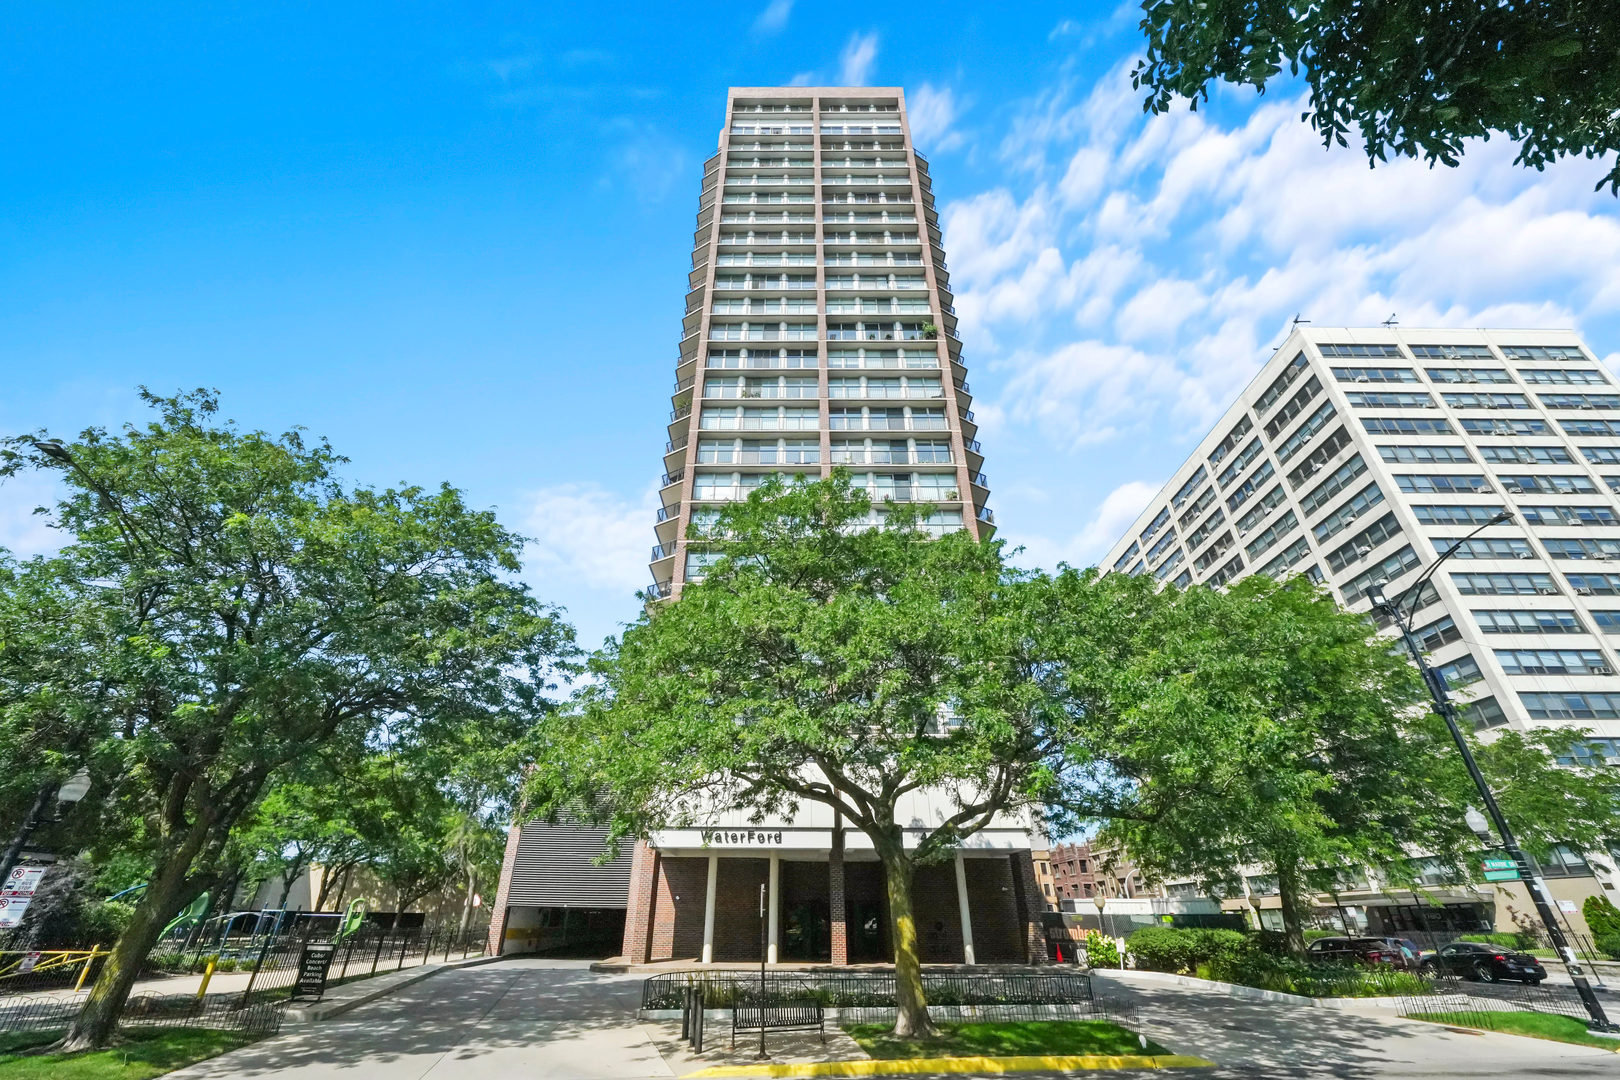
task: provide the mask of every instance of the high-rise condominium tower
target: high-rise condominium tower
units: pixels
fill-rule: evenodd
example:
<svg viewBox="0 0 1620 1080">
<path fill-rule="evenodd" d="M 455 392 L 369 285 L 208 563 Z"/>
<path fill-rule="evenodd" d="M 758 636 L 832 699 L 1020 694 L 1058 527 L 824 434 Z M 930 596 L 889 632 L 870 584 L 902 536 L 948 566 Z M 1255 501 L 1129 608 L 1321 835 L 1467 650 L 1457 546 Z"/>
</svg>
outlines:
<svg viewBox="0 0 1620 1080">
<path fill-rule="evenodd" d="M 701 571 L 707 554 L 699 544 L 688 551 L 687 527 L 713 519 L 722 503 L 743 498 L 769 474 L 824 476 L 840 465 L 871 493 L 879 517 L 885 500 L 928 502 L 936 507 L 926 526 L 939 532 L 963 527 L 985 536 L 994 528 L 970 401 L 927 162 L 913 150 L 903 92 L 898 88 L 806 88 L 732 88 L 717 154 L 705 163 L 674 389 L 651 568 L 656 596 L 668 597 Z"/>
<path fill-rule="evenodd" d="M 1512 522 L 1485 527 L 1433 574 L 1416 595 L 1416 635 L 1479 729 L 1577 725 L 1594 731 L 1587 759 L 1620 764 L 1620 472 L 1620 390 L 1593 354 L 1569 331 L 1299 327 L 1294 331 L 1104 559 L 1108 571 L 1151 574 L 1166 583 L 1221 585 L 1250 574 L 1303 574 L 1326 585 L 1350 610 L 1368 611 L 1374 584 L 1392 598 L 1412 587 L 1441 553 L 1506 509 Z M 1438 913 L 1405 908 L 1373 889 L 1346 902 L 1364 906 L 1372 932 L 1398 934 L 1433 926 L 1472 930 L 1508 924 L 1516 886 L 1430 890 L 1443 905 Z M 1618 884 L 1609 867 L 1562 848 L 1541 868 L 1556 898 L 1578 904 L 1586 893 Z"/>
</svg>

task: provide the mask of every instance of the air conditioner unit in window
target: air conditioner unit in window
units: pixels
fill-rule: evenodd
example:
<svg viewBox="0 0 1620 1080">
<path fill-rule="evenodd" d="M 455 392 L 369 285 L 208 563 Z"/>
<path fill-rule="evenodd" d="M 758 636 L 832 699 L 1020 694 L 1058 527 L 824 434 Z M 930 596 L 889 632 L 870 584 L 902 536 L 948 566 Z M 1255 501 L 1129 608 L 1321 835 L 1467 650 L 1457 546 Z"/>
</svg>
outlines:
<svg viewBox="0 0 1620 1080">
<path fill-rule="evenodd" d="M 1365 559 L 1372 549 L 1369 547 L 1363 546 L 1357 548 L 1357 556 L 1361 559 Z"/>
<path fill-rule="evenodd" d="M 1356 377 L 1355 382 L 1362 384 L 1369 383 L 1370 381 L 1368 377 L 1364 375 Z"/>
<path fill-rule="evenodd" d="M 1577 595 L 1590 596 L 1594 594 L 1593 588 L 1581 586 L 1583 587 L 1576 587 L 1574 591 Z"/>
<path fill-rule="evenodd" d="M 1515 557 L 1522 559 L 1531 559 L 1535 557 L 1533 553 L 1528 551 L 1520 551 L 1515 553 Z"/>
</svg>

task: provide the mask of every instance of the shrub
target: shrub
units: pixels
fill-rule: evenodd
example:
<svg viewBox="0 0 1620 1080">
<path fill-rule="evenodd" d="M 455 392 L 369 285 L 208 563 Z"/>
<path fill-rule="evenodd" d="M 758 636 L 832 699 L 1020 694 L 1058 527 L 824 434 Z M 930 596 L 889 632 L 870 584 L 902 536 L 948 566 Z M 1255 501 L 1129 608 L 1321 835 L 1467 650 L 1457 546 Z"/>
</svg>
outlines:
<svg viewBox="0 0 1620 1080">
<path fill-rule="evenodd" d="M 1593 895 L 1586 898 L 1583 904 L 1583 915 L 1594 940 L 1613 935 L 1620 935 L 1620 910 L 1604 895 Z"/>
<path fill-rule="evenodd" d="M 1217 963 L 1251 947 L 1249 936 L 1238 931 L 1203 929 L 1180 929 L 1164 927 L 1147 927 L 1134 932 L 1126 941 L 1127 951 L 1137 968 L 1174 973 L 1193 973 L 1202 966 Z"/>
<path fill-rule="evenodd" d="M 1089 930 L 1086 935 L 1086 943 L 1088 967 L 1117 967 L 1121 960 L 1114 940 L 1095 930 Z"/>
<path fill-rule="evenodd" d="M 1611 933 L 1596 937 L 1594 943 L 1597 949 L 1612 959 L 1620 959 L 1620 933 Z"/>
</svg>

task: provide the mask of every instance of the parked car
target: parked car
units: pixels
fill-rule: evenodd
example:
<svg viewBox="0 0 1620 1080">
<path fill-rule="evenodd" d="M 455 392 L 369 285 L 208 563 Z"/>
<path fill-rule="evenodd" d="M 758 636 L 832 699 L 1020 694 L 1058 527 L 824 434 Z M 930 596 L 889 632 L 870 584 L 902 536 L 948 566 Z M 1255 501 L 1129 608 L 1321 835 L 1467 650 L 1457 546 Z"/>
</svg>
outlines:
<svg viewBox="0 0 1620 1080">
<path fill-rule="evenodd" d="M 1422 969 L 1425 973 L 1454 975 L 1484 982 L 1494 982 L 1506 979 L 1521 981 L 1533 986 L 1546 979 L 1546 971 L 1538 959 L 1530 954 L 1482 943 L 1458 941 L 1443 946 L 1437 953 L 1424 959 Z"/>
<path fill-rule="evenodd" d="M 1420 952 L 1412 943 L 1393 938 L 1373 937 L 1327 937 L 1315 940 L 1307 946 L 1307 958 L 1321 961 L 1353 962 L 1388 965 L 1397 970 L 1419 970 Z"/>
</svg>

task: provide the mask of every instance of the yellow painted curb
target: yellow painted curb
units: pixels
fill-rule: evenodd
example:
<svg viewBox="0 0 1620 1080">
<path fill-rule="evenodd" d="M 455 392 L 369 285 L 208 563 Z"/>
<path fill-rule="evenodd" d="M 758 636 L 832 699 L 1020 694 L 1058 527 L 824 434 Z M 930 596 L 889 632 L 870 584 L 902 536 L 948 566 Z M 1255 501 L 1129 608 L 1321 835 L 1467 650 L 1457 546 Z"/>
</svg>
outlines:
<svg viewBox="0 0 1620 1080">
<path fill-rule="evenodd" d="M 813 1063 L 716 1066 L 686 1074 L 684 1079 L 758 1076 L 787 1078 L 810 1077 L 856 1077 L 920 1073 L 1002 1073 L 1032 1071 L 1059 1071 L 1097 1069 L 1213 1067 L 1214 1062 L 1188 1055 L 1052 1055 L 1048 1056 L 967 1057 L 861 1060 Z"/>
</svg>

